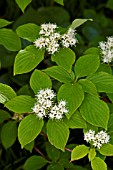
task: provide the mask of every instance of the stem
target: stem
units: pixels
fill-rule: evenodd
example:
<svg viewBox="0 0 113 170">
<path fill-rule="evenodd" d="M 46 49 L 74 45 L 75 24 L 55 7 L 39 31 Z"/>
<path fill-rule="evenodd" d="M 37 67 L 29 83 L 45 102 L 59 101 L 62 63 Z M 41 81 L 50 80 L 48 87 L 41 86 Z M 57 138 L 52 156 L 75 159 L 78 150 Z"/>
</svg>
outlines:
<svg viewBox="0 0 113 170">
<path fill-rule="evenodd" d="M 72 150 L 68 148 L 65 148 L 65 150 L 69 151 L 67 152 L 72 152 Z"/>
<path fill-rule="evenodd" d="M 45 133 L 41 131 L 41 135 L 42 133 L 48 140 L 48 137 Z"/>
<path fill-rule="evenodd" d="M 36 147 L 34 147 L 35 151 L 37 152 L 50 163 L 51 163 L 45 155 Z"/>
</svg>

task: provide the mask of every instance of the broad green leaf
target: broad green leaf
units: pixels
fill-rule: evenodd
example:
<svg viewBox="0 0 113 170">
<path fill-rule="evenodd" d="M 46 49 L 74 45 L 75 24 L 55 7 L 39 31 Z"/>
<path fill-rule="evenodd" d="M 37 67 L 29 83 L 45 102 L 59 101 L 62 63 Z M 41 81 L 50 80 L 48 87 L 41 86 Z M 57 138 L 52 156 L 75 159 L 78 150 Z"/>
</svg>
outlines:
<svg viewBox="0 0 113 170">
<path fill-rule="evenodd" d="M 97 71 L 98 72 L 105 72 L 112 75 L 112 69 L 110 65 L 102 63 L 100 63 L 100 65 Z"/>
<path fill-rule="evenodd" d="M 34 156 L 29 157 L 26 161 L 23 167 L 24 170 L 36 170 L 40 169 L 48 163 L 48 161 L 44 158 L 40 156 L 32 155 Z"/>
<path fill-rule="evenodd" d="M 10 22 L 4 19 L 0 19 L 0 28 L 4 27 L 12 23 L 13 22 Z"/>
<path fill-rule="evenodd" d="M 24 12 L 25 8 L 30 4 L 32 0 L 16 0 L 16 2 L 22 11 L 23 12 Z"/>
<path fill-rule="evenodd" d="M 5 84 L 0 83 L 0 103 L 4 103 L 11 99 L 15 97 L 16 95 L 15 91 L 9 86 Z"/>
<path fill-rule="evenodd" d="M 105 162 L 100 158 L 99 157 L 95 157 L 91 162 L 91 166 L 93 170 L 107 170 L 107 166 Z"/>
<path fill-rule="evenodd" d="M 24 50 L 20 50 L 18 54 L 16 56 L 14 66 L 14 75 L 19 74 L 30 72 L 32 70 L 44 59 L 44 51 L 42 50 L 38 50 L 35 46 L 31 45 L 29 46 L 27 46 Z"/>
<path fill-rule="evenodd" d="M 20 39 L 14 31 L 10 29 L 9 29 L 4 28 L 0 29 L 0 45 L 2 45 L 7 49 L 11 51 L 17 51 L 21 49 L 21 43 Z"/>
<path fill-rule="evenodd" d="M 71 73 L 67 72 L 63 67 L 59 66 L 52 66 L 52 67 L 45 69 L 44 72 L 45 72 L 51 77 L 59 81 L 64 83 L 71 82 L 74 80 L 74 74 L 71 70 Z"/>
<path fill-rule="evenodd" d="M 64 169 L 63 165 L 58 162 L 58 163 L 53 162 L 53 163 L 50 164 L 47 168 L 47 170 L 64 170 Z"/>
<path fill-rule="evenodd" d="M 72 23 L 70 27 L 74 29 L 85 23 L 85 22 L 89 20 L 90 21 L 92 21 L 92 19 L 75 19 Z"/>
<path fill-rule="evenodd" d="M 71 156 L 71 161 L 78 160 L 86 156 L 89 152 L 89 147 L 88 147 L 84 145 L 80 145 L 76 146 L 72 151 Z"/>
<path fill-rule="evenodd" d="M 25 149 L 29 151 L 30 151 L 31 154 L 34 147 L 34 140 L 23 147 L 25 148 Z"/>
<path fill-rule="evenodd" d="M 14 112 L 19 113 L 23 113 L 32 112 L 32 109 L 36 101 L 35 99 L 30 96 L 25 95 L 22 95 L 18 96 L 9 101 L 5 104 L 5 107 Z"/>
<path fill-rule="evenodd" d="M 89 161 L 91 161 L 95 158 L 96 154 L 96 152 L 94 148 L 91 148 L 88 155 Z"/>
<path fill-rule="evenodd" d="M 73 65 L 75 61 L 75 56 L 76 58 L 75 54 L 71 49 L 67 48 L 61 48 L 57 51 L 59 52 L 57 52 L 51 56 L 52 61 L 57 63 L 57 65 L 62 66 L 66 71 L 71 72 L 72 65 Z"/>
<path fill-rule="evenodd" d="M 67 104 L 67 109 L 68 107 L 69 112 L 70 113 L 66 114 L 67 118 L 70 118 L 71 116 L 77 109 L 82 103 L 84 99 L 84 93 L 82 88 L 80 84 L 76 83 L 72 84 L 68 83 L 64 84 L 59 88 L 59 90 L 57 96 L 58 100 L 62 100 L 60 99 L 66 100 Z"/>
<path fill-rule="evenodd" d="M 82 118 L 81 114 L 77 111 L 70 117 L 70 119 L 65 118 L 64 121 L 68 127 L 72 129 L 79 128 L 87 128 L 87 126 L 86 121 Z"/>
<path fill-rule="evenodd" d="M 96 72 L 100 64 L 99 56 L 96 54 L 90 54 L 82 56 L 77 60 L 77 62 L 75 64 L 75 74 L 77 79 L 83 77 L 84 77 Z"/>
<path fill-rule="evenodd" d="M 64 5 L 63 0 L 53 0 L 56 2 L 61 5 Z"/>
<path fill-rule="evenodd" d="M 7 111 L 0 109 L 0 123 L 3 123 L 4 121 L 9 119 L 10 117 L 11 119 L 11 116 Z"/>
<path fill-rule="evenodd" d="M 107 129 L 107 126 L 109 118 L 109 109 L 106 103 L 99 99 L 98 97 L 87 94 L 85 97 L 85 98 L 80 108 L 80 113 L 81 111 L 82 116 L 85 120 L 91 124 L 99 127 L 103 127 L 103 128 Z"/>
<path fill-rule="evenodd" d="M 44 123 L 42 119 L 39 120 L 34 114 L 31 114 L 29 115 L 22 120 L 19 125 L 18 130 L 18 138 L 20 143 L 22 147 L 22 148 L 26 145 L 33 141 L 40 133 L 42 129 Z"/>
<path fill-rule="evenodd" d="M 56 162 L 59 158 L 60 156 L 60 151 L 48 142 L 47 144 L 46 142 L 46 150 L 48 157 L 52 160 Z"/>
<path fill-rule="evenodd" d="M 113 93 L 107 93 L 107 95 L 110 101 L 113 103 Z"/>
<path fill-rule="evenodd" d="M 113 113 L 109 115 L 111 116 L 110 117 L 108 123 L 108 132 L 113 132 Z"/>
<path fill-rule="evenodd" d="M 113 156 L 113 145 L 109 143 L 103 145 L 102 146 L 100 149 L 97 150 L 103 155 L 108 156 Z"/>
<path fill-rule="evenodd" d="M 39 36 L 40 27 L 37 25 L 33 23 L 29 23 L 25 24 L 21 26 L 19 26 L 16 30 L 16 31 L 18 35 L 18 36 L 31 42 L 34 42 Z"/>
<path fill-rule="evenodd" d="M 69 130 L 66 124 L 62 121 L 57 121 L 49 120 L 47 124 L 47 134 L 49 142 L 57 148 L 62 150 L 63 151 L 65 150 L 65 146 L 67 142 L 69 135 Z"/>
<path fill-rule="evenodd" d="M 96 87 L 90 80 L 86 79 L 80 79 L 78 82 L 80 83 L 84 91 L 85 92 L 89 93 L 89 94 L 98 96 L 98 95 Z"/>
<path fill-rule="evenodd" d="M 17 135 L 17 129 L 16 122 L 12 121 L 9 122 L 3 125 L 1 132 L 1 139 L 2 143 L 5 148 L 6 149 L 12 146 L 14 143 L 16 139 Z"/>
<path fill-rule="evenodd" d="M 88 48 L 84 53 L 85 55 L 90 54 L 95 54 L 100 55 L 100 49 L 96 47 L 90 47 L 92 48 Z"/>
<path fill-rule="evenodd" d="M 39 70 L 35 70 L 32 74 L 30 80 L 30 85 L 35 94 L 41 89 L 50 88 L 52 87 L 52 83 L 50 77 L 45 73 Z"/>
<path fill-rule="evenodd" d="M 93 75 L 88 77 L 88 79 L 94 83 L 96 87 L 98 92 L 102 92 L 113 93 L 113 75 L 109 74 L 105 72 L 98 72 L 94 74 Z"/>
</svg>

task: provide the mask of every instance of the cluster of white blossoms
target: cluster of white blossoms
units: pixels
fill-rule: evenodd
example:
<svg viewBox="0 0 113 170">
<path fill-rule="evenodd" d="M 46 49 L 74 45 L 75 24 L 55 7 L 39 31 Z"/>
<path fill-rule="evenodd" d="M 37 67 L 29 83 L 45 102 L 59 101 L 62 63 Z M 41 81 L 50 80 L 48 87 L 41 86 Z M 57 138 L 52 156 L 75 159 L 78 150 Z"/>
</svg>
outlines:
<svg viewBox="0 0 113 170">
<path fill-rule="evenodd" d="M 100 41 L 99 46 L 101 50 L 102 57 L 102 61 L 105 63 L 110 63 L 113 59 L 113 37 L 108 37 L 106 42 L 101 42 Z"/>
<path fill-rule="evenodd" d="M 67 34 L 60 35 L 57 31 L 56 33 L 56 28 L 57 28 L 59 27 L 55 24 L 48 23 L 46 24 L 42 24 L 41 26 L 40 33 L 39 31 L 40 36 L 34 43 L 35 46 L 40 49 L 46 49 L 46 51 L 50 54 L 54 54 L 59 49 L 60 45 L 66 48 L 69 48 L 67 47 L 72 46 L 76 44 L 77 43 L 77 39 L 75 37 L 75 30 L 71 28 L 68 30 Z"/>
<path fill-rule="evenodd" d="M 106 132 L 102 131 L 101 131 L 96 134 L 95 135 L 95 131 L 91 130 L 88 131 L 88 132 L 84 134 L 84 140 L 88 141 L 86 142 L 91 142 L 93 146 L 99 148 L 100 150 L 100 147 L 104 144 L 108 143 L 110 138 L 110 137 Z"/>
<path fill-rule="evenodd" d="M 58 120 L 62 119 L 64 114 L 69 112 L 68 111 L 66 108 L 66 101 L 62 100 L 57 104 L 55 103 L 54 99 L 56 96 L 56 95 L 53 90 L 46 88 L 48 89 L 41 89 L 36 95 L 36 99 L 37 101 L 32 109 L 35 114 L 38 118 L 43 119 L 43 118 L 48 116 L 50 119 L 54 119 Z"/>
</svg>

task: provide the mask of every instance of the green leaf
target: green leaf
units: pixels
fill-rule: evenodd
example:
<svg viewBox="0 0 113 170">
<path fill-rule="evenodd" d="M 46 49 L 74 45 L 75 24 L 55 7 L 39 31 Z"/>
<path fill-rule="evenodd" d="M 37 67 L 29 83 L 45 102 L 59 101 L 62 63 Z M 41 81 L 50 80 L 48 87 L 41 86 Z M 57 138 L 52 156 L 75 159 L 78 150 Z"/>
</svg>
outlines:
<svg viewBox="0 0 113 170">
<path fill-rule="evenodd" d="M 65 150 L 65 146 L 67 142 L 69 135 L 69 130 L 65 123 L 62 121 L 54 121 L 49 119 L 48 123 L 47 124 L 47 134 L 49 142 L 57 148 L 62 150 L 63 151 Z"/>
<path fill-rule="evenodd" d="M 22 11 L 23 13 L 25 9 L 32 1 L 33 0 L 16 0 L 16 2 Z"/>
<path fill-rule="evenodd" d="M 34 140 L 23 147 L 27 150 L 28 150 L 31 154 L 34 147 Z"/>
<path fill-rule="evenodd" d="M 112 0 L 108 0 L 106 6 L 108 8 L 111 10 L 113 10 L 113 1 Z"/>
<path fill-rule="evenodd" d="M 15 97 L 16 95 L 15 91 L 9 86 L 5 84 L 0 83 L 0 103 L 4 103 L 11 99 Z"/>
<path fill-rule="evenodd" d="M 16 31 L 18 35 L 18 36 L 31 42 L 34 42 L 39 36 L 40 27 L 37 25 L 33 23 L 29 23 L 25 24 L 21 26 L 19 26 L 16 30 Z"/>
<path fill-rule="evenodd" d="M 100 65 L 97 71 L 98 72 L 104 72 L 108 73 L 112 75 L 112 69 L 110 65 L 102 63 L 100 63 Z"/>
<path fill-rule="evenodd" d="M 87 128 L 87 126 L 86 121 L 82 118 L 81 114 L 77 111 L 70 117 L 70 119 L 65 118 L 64 121 L 68 127 L 72 129 L 79 128 Z"/>
<path fill-rule="evenodd" d="M 113 113 L 109 115 L 111 116 L 110 117 L 108 123 L 108 132 L 113 132 Z"/>
<path fill-rule="evenodd" d="M 88 155 L 89 161 L 91 161 L 95 158 L 96 154 L 96 152 L 94 148 L 91 148 Z"/>
<path fill-rule="evenodd" d="M 98 95 L 96 87 L 90 80 L 86 79 L 80 79 L 78 82 L 80 83 L 84 91 L 85 92 L 89 93 L 89 94 L 98 96 Z"/>
<path fill-rule="evenodd" d="M 66 71 L 63 67 L 59 66 L 52 66 L 52 67 L 45 69 L 44 72 L 45 72 L 51 77 L 59 81 L 64 83 L 71 82 L 74 80 L 74 76 L 75 77 L 73 72 L 71 71 L 70 73 Z"/>
<path fill-rule="evenodd" d="M 0 19 L 0 28 L 4 27 L 12 23 L 13 22 L 10 22 L 4 19 Z"/>
<path fill-rule="evenodd" d="M 27 144 L 28 144 L 34 140 L 40 133 L 42 129 L 44 123 L 42 119 L 39 120 L 35 115 L 31 114 L 27 116 L 20 122 L 18 129 L 18 138 L 20 143 L 22 147 L 22 148 Z"/>
<path fill-rule="evenodd" d="M 59 158 L 60 156 L 60 151 L 48 142 L 47 144 L 46 142 L 46 150 L 48 157 L 52 160 L 56 162 Z"/>
<path fill-rule="evenodd" d="M 91 162 L 91 166 L 93 170 L 107 170 L 107 166 L 105 162 L 100 158 L 99 157 L 95 157 Z"/>
<path fill-rule="evenodd" d="M 107 128 L 108 121 L 109 119 L 109 109 L 106 103 L 99 99 L 98 97 L 87 94 L 85 97 L 85 98 L 80 108 L 80 113 L 81 111 L 82 116 L 85 120 L 93 125 L 105 128 L 106 130 Z"/>
<path fill-rule="evenodd" d="M 100 49 L 96 47 L 90 47 L 92 48 L 88 48 L 84 53 L 85 55 L 90 54 L 95 54 L 100 55 Z"/>
<path fill-rule="evenodd" d="M 30 80 L 30 85 L 35 94 L 41 89 L 50 88 L 52 87 L 52 83 L 50 77 L 45 73 L 39 70 L 35 70 L 32 74 Z"/>
<path fill-rule="evenodd" d="M 34 156 L 29 157 L 26 161 L 23 167 L 24 169 L 25 170 L 35 170 L 40 169 L 48 163 L 48 161 L 44 158 L 40 156 L 32 155 Z"/>
<path fill-rule="evenodd" d="M 64 170 L 64 168 L 62 164 L 56 163 L 54 163 L 54 162 L 50 164 L 47 168 L 47 170 Z"/>
<path fill-rule="evenodd" d="M 11 116 L 7 111 L 3 110 L 0 109 L 0 123 L 3 123 L 4 121 L 9 119 L 10 117 L 11 119 Z"/>
<path fill-rule="evenodd" d="M 71 161 L 78 160 L 86 156 L 89 152 L 89 147 L 88 147 L 84 145 L 80 145 L 76 146 L 72 151 L 71 156 Z"/>
<path fill-rule="evenodd" d="M 0 44 L 2 45 L 7 49 L 11 51 L 17 51 L 21 49 L 21 43 L 20 39 L 14 31 L 9 29 L 3 28 L 1 29 L 0 30 Z"/>
<path fill-rule="evenodd" d="M 56 2 L 61 5 L 64 5 L 63 0 L 53 0 Z"/>
<path fill-rule="evenodd" d="M 30 96 L 25 95 L 22 95 L 18 96 L 9 101 L 5 104 L 5 107 L 14 112 L 19 113 L 23 113 L 32 112 L 32 109 L 36 101 L 35 99 Z"/>
<path fill-rule="evenodd" d="M 113 145 L 109 143 L 103 145 L 102 146 L 100 149 L 97 150 L 103 155 L 108 156 L 113 156 Z"/>
<path fill-rule="evenodd" d="M 84 77 L 96 72 L 100 64 L 99 56 L 96 54 L 87 54 L 89 55 L 85 55 L 80 57 L 75 64 L 75 71 L 76 77 L 77 79 L 83 77 Z"/>
<path fill-rule="evenodd" d="M 113 93 L 113 76 L 112 75 L 105 72 L 98 72 L 94 74 L 87 78 L 94 83 L 96 87 L 98 92 L 102 92 Z"/>
<path fill-rule="evenodd" d="M 67 70 L 65 71 L 71 72 L 72 65 L 73 65 L 75 61 L 75 56 L 76 58 L 75 54 L 71 49 L 67 48 L 61 48 L 57 51 L 59 52 L 57 52 L 51 56 L 52 61 L 57 63 L 58 65 L 63 67 L 63 68 Z"/>
<path fill-rule="evenodd" d="M 84 93 L 80 84 L 76 83 L 72 84 L 68 83 L 64 84 L 59 88 L 59 90 L 57 96 L 58 100 L 62 100 L 60 99 L 66 100 L 67 104 L 67 109 L 68 107 L 69 112 L 70 113 L 66 114 L 67 118 L 70 118 L 71 116 L 77 109 L 82 103 L 82 102 L 84 99 Z"/>
<path fill-rule="evenodd" d="M 30 72 L 32 70 L 44 59 L 44 51 L 42 50 L 38 50 L 35 46 L 31 45 L 29 46 L 27 46 L 24 50 L 20 50 L 15 59 L 14 68 L 14 75 L 19 74 Z"/>
<path fill-rule="evenodd" d="M 92 21 L 92 19 L 75 19 L 72 23 L 70 27 L 74 29 L 85 23 L 85 22 L 89 20 L 90 21 Z"/>
<path fill-rule="evenodd" d="M 16 139 L 17 135 L 17 129 L 16 122 L 12 121 L 9 122 L 3 125 L 5 126 L 2 127 L 1 134 L 1 141 L 2 143 L 5 148 L 6 149 L 12 146 L 14 143 Z"/>
</svg>

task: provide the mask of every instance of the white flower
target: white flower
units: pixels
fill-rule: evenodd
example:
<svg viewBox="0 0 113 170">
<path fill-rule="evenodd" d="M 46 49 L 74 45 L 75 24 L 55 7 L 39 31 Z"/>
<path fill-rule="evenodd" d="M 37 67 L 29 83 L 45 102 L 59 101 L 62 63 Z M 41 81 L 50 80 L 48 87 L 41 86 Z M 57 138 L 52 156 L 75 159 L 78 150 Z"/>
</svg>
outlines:
<svg viewBox="0 0 113 170">
<path fill-rule="evenodd" d="M 84 134 L 84 140 L 86 140 L 88 142 L 92 141 L 93 140 L 94 140 L 95 131 L 91 130 L 90 130 Z"/>
</svg>

